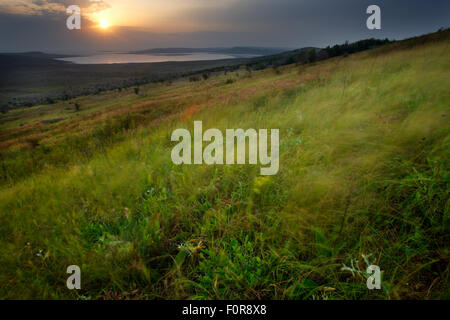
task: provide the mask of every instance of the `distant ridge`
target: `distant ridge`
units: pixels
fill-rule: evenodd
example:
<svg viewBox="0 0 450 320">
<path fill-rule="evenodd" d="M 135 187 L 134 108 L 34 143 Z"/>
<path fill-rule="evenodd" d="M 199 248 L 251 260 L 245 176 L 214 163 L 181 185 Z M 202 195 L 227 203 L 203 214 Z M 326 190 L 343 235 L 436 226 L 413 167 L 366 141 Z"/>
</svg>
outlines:
<svg viewBox="0 0 450 320">
<path fill-rule="evenodd" d="M 262 47 L 232 47 L 202 48 L 190 48 L 177 47 L 173 48 L 158 48 L 129 52 L 136 54 L 175 54 L 198 53 L 214 53 L 236 55 L 258 55 L 260 56 L 276 54 L 287 51 L 292 49 L 290 48 Z"/>
</svg>

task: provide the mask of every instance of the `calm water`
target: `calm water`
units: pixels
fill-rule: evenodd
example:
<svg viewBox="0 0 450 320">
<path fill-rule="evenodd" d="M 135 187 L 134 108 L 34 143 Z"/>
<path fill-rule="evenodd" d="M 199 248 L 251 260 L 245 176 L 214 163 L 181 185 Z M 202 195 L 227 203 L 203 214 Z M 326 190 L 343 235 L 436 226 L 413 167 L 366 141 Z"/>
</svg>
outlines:
<svg viewBox="0 0 450 320">
<path fill-rule="evenodd" d="M 191 61 L 210 60 L 229 59 L 236 58 L 236 56 L 227 55 L 223 54 L 207 53 L 171 54 L 136 54 L 114 53 L 105 53 L 96 55 L 60 58 L 58 60 L 73 62 L 77 64 L 103 64 L 126 63 L 148 63 L 174 61 Z M 248 55 L 244 56 L 248 58 Z"/>
</svg>

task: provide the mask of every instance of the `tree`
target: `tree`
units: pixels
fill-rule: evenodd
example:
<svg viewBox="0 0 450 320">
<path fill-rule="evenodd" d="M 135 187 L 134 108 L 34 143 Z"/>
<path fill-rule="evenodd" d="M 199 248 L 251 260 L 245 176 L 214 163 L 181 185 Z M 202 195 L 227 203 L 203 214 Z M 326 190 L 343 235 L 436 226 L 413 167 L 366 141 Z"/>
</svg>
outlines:
<svg viewBox="0 0 450 320">
<path fill-rule="evenodd" d="M 309 51 L 308 56 L 308 62 L 310 62 L 311 63 L 316 61 L 317 59 L 316 51 L 317 50 L 313 49 Z"/>
</svg>

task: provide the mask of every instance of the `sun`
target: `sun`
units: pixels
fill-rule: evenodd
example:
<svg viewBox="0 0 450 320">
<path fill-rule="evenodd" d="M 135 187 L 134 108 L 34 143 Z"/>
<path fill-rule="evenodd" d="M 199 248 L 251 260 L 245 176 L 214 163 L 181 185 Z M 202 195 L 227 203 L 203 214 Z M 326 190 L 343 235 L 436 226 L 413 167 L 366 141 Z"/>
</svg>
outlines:
<svg viewBox="0 0 450 320">
<path fill-rule="evenodd" d="M 100 28 L 104 29 L 108 29 L 110 26 L 110 25 L 106 19 L 102 18 L 101 17 L 100 22 L 99 24 Z"/>
</svg>

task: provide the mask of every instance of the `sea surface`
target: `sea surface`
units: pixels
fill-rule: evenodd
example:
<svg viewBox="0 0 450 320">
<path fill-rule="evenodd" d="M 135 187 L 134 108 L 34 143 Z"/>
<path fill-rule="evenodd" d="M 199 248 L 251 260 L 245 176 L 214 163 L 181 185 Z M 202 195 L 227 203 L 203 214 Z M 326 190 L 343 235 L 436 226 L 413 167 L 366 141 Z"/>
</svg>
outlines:
<svg viewBox="0 0 450 320">
<path fill-rule="evenodd" d="M 102 53 L 100 54 L 59 58 L 56 60 L 68 61 L 77 64 L 106 64 L 129 63 L 153 63 L 158 62 L 181 61 L 191 61 L 214 60 L 255 57 L 257 55 L 230 55 L 215 53 L 193 53 L 161 54 L 140 54 L 118 53 Z"/>
</svg>

